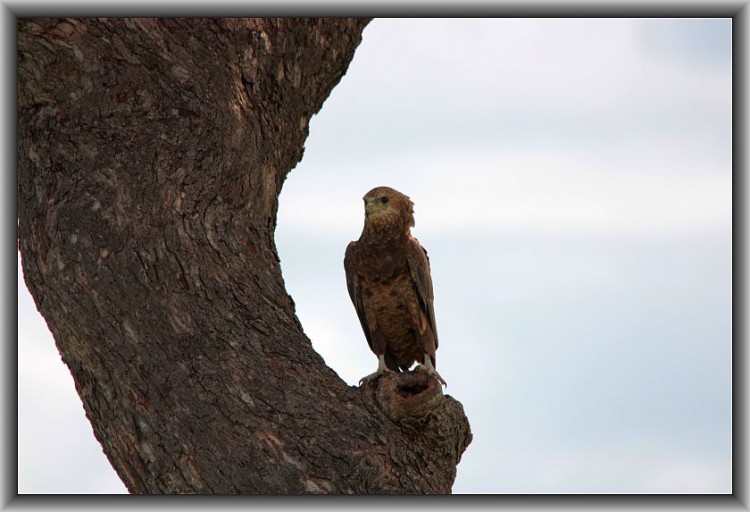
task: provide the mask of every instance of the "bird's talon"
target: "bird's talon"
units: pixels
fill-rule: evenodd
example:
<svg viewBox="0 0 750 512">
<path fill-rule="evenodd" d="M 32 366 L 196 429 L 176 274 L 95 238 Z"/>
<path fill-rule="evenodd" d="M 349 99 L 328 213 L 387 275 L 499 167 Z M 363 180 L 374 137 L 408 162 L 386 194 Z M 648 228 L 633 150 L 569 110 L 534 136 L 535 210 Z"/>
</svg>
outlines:
<svg viewBox="0 0 750 512">
<path fill-rule="evenodd" d="M 382 369 L 379 369 L 379 370 L 360 379 L 359 384 L 361 387 L 363 383 L 368 382 L 372 380 L 375 380 L 385 373 L 391 371 L 386 368 Z"/>
<path fill-rule="evenodd" d="M 425 371 L 430 375 L 438 379 L 438 380 L 443 386 L 447 387 L 447 383 L 437 371 L 434 367 L 428 366 L 420 363 L 419 368 L 424 370 Z"/>
</svg>

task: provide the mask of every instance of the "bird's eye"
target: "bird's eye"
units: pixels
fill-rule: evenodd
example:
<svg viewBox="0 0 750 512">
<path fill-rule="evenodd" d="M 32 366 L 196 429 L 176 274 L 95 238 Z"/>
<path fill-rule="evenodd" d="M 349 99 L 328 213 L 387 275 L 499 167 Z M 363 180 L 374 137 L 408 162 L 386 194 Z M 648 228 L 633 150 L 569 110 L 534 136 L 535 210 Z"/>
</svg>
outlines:
<svg viewBox="0 0 750 512">
<path fill-rule="evenodd" d="M 382 198 L 381 196 L 381 203 L 386 204 L 389 202 L 389 198 L 387 196 L 383 196 Z"/>
</svg>

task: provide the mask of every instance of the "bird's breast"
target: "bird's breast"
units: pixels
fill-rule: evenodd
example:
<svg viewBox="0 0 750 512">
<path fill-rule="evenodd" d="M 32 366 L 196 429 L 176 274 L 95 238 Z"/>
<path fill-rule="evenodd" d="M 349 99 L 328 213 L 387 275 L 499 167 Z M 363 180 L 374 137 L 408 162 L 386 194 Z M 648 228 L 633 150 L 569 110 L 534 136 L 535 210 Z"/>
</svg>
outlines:
<svg viewBox="0 0 750 512">
<path fill-rule="evenodd" d="M 398 276 L 405 274 L 409 275 L 408 262 L 403 252 L 392 251 L 387 248 L 377 247 L 371 247 L 364 251 L 360 255 L 360 264 L 358 267 L 363 277 L 369 281 L 376 283 L 386 283 L 397 280 Z M 392 286 L 397 284 L 391 283 Z"/>
<path fill-rule="evenodd" d="M 404 339 L 415 327 L 415 320 L 418 316 L 418 302 L 410 276 L 406 274 L 400 274 L 381 282 L 372 281 L 363 287 L 364 293 L 363 300 L 366 313 L 372 324 L 379 326 L 384 335 L 391 340 Z"/>
</svg>

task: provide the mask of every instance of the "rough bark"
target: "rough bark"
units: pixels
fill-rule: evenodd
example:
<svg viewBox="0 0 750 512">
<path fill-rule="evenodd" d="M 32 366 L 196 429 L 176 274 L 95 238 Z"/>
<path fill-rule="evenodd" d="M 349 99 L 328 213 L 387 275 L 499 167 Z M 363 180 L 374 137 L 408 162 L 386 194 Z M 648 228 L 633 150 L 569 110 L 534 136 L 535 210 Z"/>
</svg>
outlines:
<svg viewBox="0 0 750 512">
<path fill-rule="evenodd" d="M 301 327 L 283 283 L 273 237 L 279 193 L 285 177 L 301 158 L 309 120 L 345 73 L 367 19 L 26 19 L 18 21 L 19 241 L 25 280 L 71 373 L 97 439 L 129 491 L 139 493 L 448 493 L 471 433 L 461 405 L 420 372 L 385 377 L 361 388 L 347 386 L 312 348 Z"/>
</svg>

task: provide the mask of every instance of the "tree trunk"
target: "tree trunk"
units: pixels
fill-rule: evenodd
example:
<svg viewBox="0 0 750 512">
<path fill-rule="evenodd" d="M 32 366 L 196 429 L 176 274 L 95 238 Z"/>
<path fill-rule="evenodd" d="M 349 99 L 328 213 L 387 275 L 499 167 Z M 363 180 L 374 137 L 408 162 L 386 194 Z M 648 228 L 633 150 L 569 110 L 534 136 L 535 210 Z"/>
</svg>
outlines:
<svg viewBox="0 0 750 512">
<path fill-rule="evenodd" d="M 368 19 L 25 19 L 18 22 L 19 241 L 25 280 L 71 373 L 96 436 L 121 479 L 132 493 L 450 493 L 459 459 L 472 437 L 461 405 L 420 372 L 386 376 L 361 388 L 347 386 L 323 361 L 304 334 L 282 280 L 274 239 L 278 195 L 286 176 L 301 158 L 309 121 L 347 69 Z"/>
</svg>

